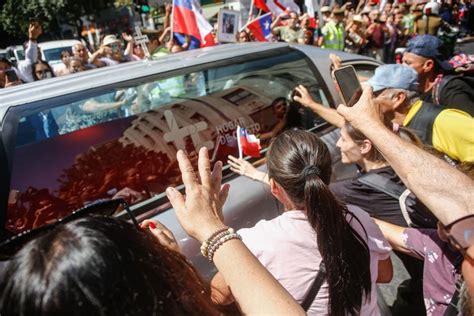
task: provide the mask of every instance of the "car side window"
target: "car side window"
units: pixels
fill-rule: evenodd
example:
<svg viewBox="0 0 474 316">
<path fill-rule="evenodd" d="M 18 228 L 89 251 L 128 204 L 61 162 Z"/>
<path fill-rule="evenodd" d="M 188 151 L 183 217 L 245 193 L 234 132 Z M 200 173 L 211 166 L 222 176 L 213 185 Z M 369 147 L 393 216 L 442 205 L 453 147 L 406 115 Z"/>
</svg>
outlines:
<svg viewBox="0 0 474 316">
<path fill-rule="evenodd" d="M 317 80 L 318 76 L 310 62 L 299 52 L 287 50 L 271 55 L 262 55 L 224 62 L 216 66 L 206 65 L 182 71 L 167 77 L 151 78 L 112 90 L 102 91 L 86 98 L 79 95 L 71 97 L 73 101 L 68 103 L 60 102 L 40 111 L 20 113 L 11 177 L 11 191 L 7 215 L 7 230 L 19 232 L 54 220 L 96 199 L 123 197 L 133 204 L 150 199 L 157 200 L 164 195 L 165 187 L 182 185 L 176 158 L 177 149 L 186 151 L 195 163 L 198 149 L 207 146 L 212 163 L 219 160 L 226 163 L 228 154 L 238 155 L 236 128 L 240 126 L 259 136 L 264 152 L 272 139 L 287 128 L 298 127 L 309 129 L 322 125 L 324 121 L 309 111 L 287 100 L 287 96 L 297 84 L 304 84 L 318 102 L 329 105 L 324 84 Z M 224 176 L 231 171 L 226 170 Z"/>
</svg>

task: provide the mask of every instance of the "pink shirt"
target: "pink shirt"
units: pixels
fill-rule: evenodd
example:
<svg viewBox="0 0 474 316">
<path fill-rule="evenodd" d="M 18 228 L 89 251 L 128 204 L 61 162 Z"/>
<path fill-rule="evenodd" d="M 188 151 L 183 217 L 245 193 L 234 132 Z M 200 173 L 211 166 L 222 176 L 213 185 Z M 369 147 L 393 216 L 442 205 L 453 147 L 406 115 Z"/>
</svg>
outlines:
<svg viewBox="0 0 474 316">
<path fill-rule="evenodd" d="M 259 260 L 286 289 L 301 304 L 317 274 L 321 260 L 315 233 L 307 220 L 304 211 L 294 210 L 285 212 L 271 221 L 261 220 L 252 228 L 246 228 L 239 230 L 244 242 L 250 250 Z M 377 305 L 376 282 L 378 274 L 378 261 L 388 259 L 391 248 L 378 227 L 365 211 L 355 206 L 348 206 L 349 210 L 354 213 L 364 227 L 368 237 L 367 243 L 370 251 L 370 267 L 372 283 L 371 299 L 363 304 L 360 315 L 380 315 Z M 321 288 L 315 300 L 308 311 L 308 315 L 328 315 L 327 305 L 329 300 L 326 281 Z M 361 226 L 357 220 L 353 219 L 350 224 L 365 240 L 366 236 Z"/>
</svg>

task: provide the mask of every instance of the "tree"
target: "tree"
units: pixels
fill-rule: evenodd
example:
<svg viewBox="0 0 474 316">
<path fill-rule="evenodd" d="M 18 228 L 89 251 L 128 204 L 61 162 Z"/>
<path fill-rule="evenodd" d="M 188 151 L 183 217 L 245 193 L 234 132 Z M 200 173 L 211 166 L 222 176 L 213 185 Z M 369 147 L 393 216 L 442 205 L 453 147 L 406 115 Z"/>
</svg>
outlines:
<svg viewBox="0 0 474 316">
<path fill-rule="evenodd" d="M 27 30 L 28 25 L 30 21 L 39 21 L 45 30 L 55 30 L 58 26 L 58 18 L 76 26 L 81 24 L 80 17 L 98 12 L 98 11 L 107 7 L 113 5 L 113 0 L 83 0 L 79 1 L 75 0 L 5 0 L 0 12 L 0 24 L 4 30 L 11 35 L 20 36 L 24 35 Z"/>
</svg>

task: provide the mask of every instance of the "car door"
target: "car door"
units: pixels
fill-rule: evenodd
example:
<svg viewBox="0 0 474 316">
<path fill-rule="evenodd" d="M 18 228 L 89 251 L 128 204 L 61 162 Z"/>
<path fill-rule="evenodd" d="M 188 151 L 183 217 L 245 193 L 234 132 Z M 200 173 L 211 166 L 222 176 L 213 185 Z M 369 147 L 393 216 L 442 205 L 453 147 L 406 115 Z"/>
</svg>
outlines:
<svg viewBox="0 0 474 316">
<path fill-rule="evenodd" d="M 265 185 L 233 174 L 226 163 L 228 154 L 238 155 L 236 129 L 238 125 L 246 128 L 253 134 L 277 134 L 287 128 L 302 128 L 314 131 L 324 138 L 333 128 L 313 113 L 286 99 L 296 84 L 305 84 L 318 102 L 329 106 L 329 96 L 326 83 L 321 80 L 317 69 L 303 53 L 289 48 L 281 48 L 195 66 L 171 72 L 58 96 L 53 98 L 9 108 L 2 125 L 2 144 L 6 152 L 5 177 L 0 181 L 4 200 L 8 200 L 7 210 L 1 219 L 4 232 L 10 235 L 54 221 L 75 209 L 99 199 L 123 197 L 130 203 L 132 211 L 141 219 L 153 217 L 161 221 L 174 232 L 185 254 L 208 276 L 213 268 L 200 256 L 198 245 L 183 232 L 164 193 L 165 187 L 172 186 L 182 189 L 180 175 L 175 156 L 178 149 L 186 151 L 195 164 L 198 148 L 207 147 L 213 163 L 219 160 L 224 162 L 224 182 L 231 183 L 231 190 L 224 210 L 227 225 L 237 228 L 253 226 L 259 219 L 275 217 L 282 210 Z M 262 156 L 258 158 L 245 157 L 258 167 L 263 168 L 262 161 L 271 139 L 262 139 Z M 286 106 L 283 115 L 274 107 L 275 101 L 284 102 Z M 283 118 L 285 123 L 279 131 L 275 128 Z M 100 72 L 94 72 L 94 80 L 100 79 Z"/>
</svg>

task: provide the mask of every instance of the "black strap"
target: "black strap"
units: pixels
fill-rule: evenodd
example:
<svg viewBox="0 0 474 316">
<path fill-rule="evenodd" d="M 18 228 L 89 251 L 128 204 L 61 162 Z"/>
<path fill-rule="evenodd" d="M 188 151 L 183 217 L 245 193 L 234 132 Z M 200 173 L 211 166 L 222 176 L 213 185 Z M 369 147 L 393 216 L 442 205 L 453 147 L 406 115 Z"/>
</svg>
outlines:
<svg viewBox="0 0 474 316">
<path fill-rule="evenodd" d="M 374 173 L 367 173 L 357 178 L 357 182 L 358 181 L 369 186 L 387 194 L 388 195 L 398 200 L 402 194 L 406 189 L 405 187 L 396 183 L 392 181 L 388 178 L 378 174 Z"/>
<path fill-rule="evenodd" d="M 311 287 L 308 294 L 307 295 L 304 300 L 301 304 L 302 308 L 306 311 L 308 311 L 308 310 L 312 304 L 324 281 L 326 276 L 326 272 L 325 267 L 323 262 L 321 261 L 319 268 L 319 270 Z"/>
</svg>

